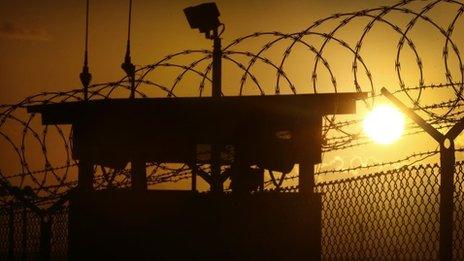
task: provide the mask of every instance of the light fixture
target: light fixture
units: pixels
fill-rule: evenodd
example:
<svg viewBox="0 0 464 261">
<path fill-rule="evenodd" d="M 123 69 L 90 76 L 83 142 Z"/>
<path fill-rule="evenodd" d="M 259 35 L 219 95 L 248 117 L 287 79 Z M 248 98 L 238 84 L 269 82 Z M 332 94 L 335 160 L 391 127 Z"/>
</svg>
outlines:
<svg viewBox="0 0 464 261">
<path fill-rule="evenodd" d="M 199 29 L 200 32 L 205 34 L 207 38 L 211 38 L 211 31 L 217 31 L 217 29 L 221 24 L 218 18 L 220 15 L 218 8 L 214 2 L 206 3 L 190 7 L 184 9 L 184 12 L 189 24 L 192 29 Z"/>
</svg>

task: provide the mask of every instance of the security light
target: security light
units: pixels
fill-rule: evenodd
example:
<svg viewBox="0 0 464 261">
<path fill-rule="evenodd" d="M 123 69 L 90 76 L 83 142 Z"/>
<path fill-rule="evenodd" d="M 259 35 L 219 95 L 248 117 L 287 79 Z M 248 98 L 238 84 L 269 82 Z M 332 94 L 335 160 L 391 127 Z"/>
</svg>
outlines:
<svg viewBox="0 0 464 261">
<path fill-rule="evenodd" d="M 220 15 L 219 11 L 215 3 L 211 2 L 212 3 L 206 3 L 195 6 L 189 7 L 184 9 L 184 12 L 191 28 L 194 29 L 199 29 L 200 33 L 204 33 L 208 36 L 211 31 L 217 29 L 221 24 L 218 18 Z"/>
</svg>

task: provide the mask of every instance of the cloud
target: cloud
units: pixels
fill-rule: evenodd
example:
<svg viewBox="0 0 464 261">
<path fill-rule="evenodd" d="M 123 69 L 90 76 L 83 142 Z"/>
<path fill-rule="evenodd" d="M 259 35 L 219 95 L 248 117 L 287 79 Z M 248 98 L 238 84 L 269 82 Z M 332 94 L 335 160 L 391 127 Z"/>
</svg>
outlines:
<svg viewBox="0 0 464 261">
<path fill-rule="evenodd" d="M 39 27 L 35 27 L 20 25 L 16 23 L 9 21 L 4 21 L 0 23 L 0 38 L 7 39 L 27 40 L 32 41 L 50 41 L 50 34 L 44 29 Z"/>
</svg>

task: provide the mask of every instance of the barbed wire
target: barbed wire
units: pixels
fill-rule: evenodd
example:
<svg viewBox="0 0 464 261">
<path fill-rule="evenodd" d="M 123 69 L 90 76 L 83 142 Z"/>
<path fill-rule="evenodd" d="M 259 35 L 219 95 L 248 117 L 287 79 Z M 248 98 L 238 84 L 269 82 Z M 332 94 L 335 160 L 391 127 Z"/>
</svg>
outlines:
<svg viewBox="0 0 464 261">
<path fill-rule="evenodd" d="M 347 173 L 355 171 L 363 170 L 382 167 L 389 166 L 398 165 L 404 162 L 409 162 L 411 159 L 420 157 L 420 160 L 426 159 L 424 157 L 432 156 L 438 154 L 440 150 L 434 150 L 432 151 L 428 151 L 417 153 L 412 154 L 400 159 L 386 162 L 374 163 L 375 164 L 362 165 L 355 167 L 346 168 L 340 169 L 333 169 L 320 171 L 315 173 L 315 175 L 333 174 L 340 173 Z"/>
<path fill-rule="evenodd" d="M 392 61 L 382 61 L 381 65 L 390 63 L 399 88 L 387 87 L 417 112 L 426 116 L 426 121 L 438 129 L 446 129 L 462 117 L 464 69 L 456 39 L 458 24 L 464 11 L 464 4 L 457 1 L 448 0 L 426 1 L 407 0 L 388 6 L 337 14 L 318 20 L 302 31 L 294 33 L 270 32 L 258 32 L 235 39 L 223 48 L 223 61 L 228 75 L 224 86 L 237 86 L 236 90 L 224 88 L 228 95 L 253 95 L 312 93 L 352 91 L 369 93 L 369 98 L 363 102 L 369 110 L 381 96 L 378 90 L 386 84 L 376 80 L 378 76 L 385 74 L 385 69 L 377 63 L 378 47 L 370 41 L 381 33 L 384 41 L 391 40 Z M 0 168 L 2 177 L 18 188 L 31 187 L 39 199 L 49 200 L 59 197 L 76 185 L 76 163 L 71 156 L 71 128 L 60 126 L 41 126 L 36 114 L 26 114 L 25 107 L 33 105 L 78 101 L 82 101 L 83 92 L 80 88 L 68 91 L 44 92 L 25 98 L 16 104 L 0 104 L 0 150 L 3 155 L 8 155 L 8 162 L 2 162 Z M 136 67 L 136 98 L 158 97 L 205 96 L 206 90 L 211 87 L 212 54 L 211 50 L 185 50 L 167 56 L 149 65 Z M 324 153 L 360 147 L 371 143 L 360 131 L 361 119 L 341 120 L 336 116 L 329 116 L 324 119 L 323 127 Z M 126 76 L 116 81 L 96 84 L 89 87 L 89 96 L 91 100 L 129 97 L 130 83 Z M 152 164 L 148 177 L 150 184 L 181 180 L 189 177 L 190 170 L 185 165 L 171 169 L 165 164 Z M 102 188 L 114 182 L 113 186 L 128 187 L 129 177 L 127 170 L 116 170 L 97 168 L 97 187 Z M 411 161 L 421 156 L 433 155 L 432 151 L 416 153 L 398 160 L 370 165 L 366 169 Z M 442 46 L 429 45 L 416 35 L 424 30 L 429 34 L 435 33 L 443 42 Z M 421 134 L 422 130 L 413 124 L 407 124 L 405 137 Z M 434 9 L 447 8 L 449 21 L 434 17 Z M 441 68 L 437 59 L 432 59 L 431 70 L 427 72 L 429 55 L 437 50 L 442 62 Z M 446 79 L 446 82 L 426 82 L 426 79 Z M 431 77 L 426 76 L 431 72 L 438 74 Z M 355 171 L 351 168 L 337 171 Z M 440 78 L 438 67 L 443 71 Z"/>
</svg>

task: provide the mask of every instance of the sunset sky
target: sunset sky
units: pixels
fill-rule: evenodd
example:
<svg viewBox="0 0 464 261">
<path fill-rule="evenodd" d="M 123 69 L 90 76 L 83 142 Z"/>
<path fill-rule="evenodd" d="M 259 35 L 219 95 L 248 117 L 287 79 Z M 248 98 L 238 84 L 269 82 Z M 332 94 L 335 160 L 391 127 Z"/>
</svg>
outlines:
<svg viewBox="0 0 464 261">
<path fill-rule="evenodd" d="M 456 133 L 464 120 L 464 0 L 0 0 L 0 256 L 25 259 L 61 259 L 93 256 L 164 259 L 185 257 L 196 260 L 247 259 L 270 256 L 270 260 L 303 260 L 346 260 L 402 259 L 425 260 L 464 260 L 464 134 Z M 214 1 L 220 11 L 222 52 L 213 51 L 213 40 L 190 28 L 184 13 L 185 8 Z M 88 40 L 88 66 L 93 79 L 84 91 L 80 78 L 84 63 L 87 1 L 90 5 Z M 127 76 L 122 67 L 126 53 L 130 1 L 132 2 L 131 61 L 137 70 Z M 217 54 L 221 54 L 221 97 L 211 97 L 218 78 Z M 320 115 L 326 113 L 353 113 L 352 101 L 344 100 L 355 96 L 368 98 L 357 100 L 353 114 Z"/>
<path fill-rule="evenodd" d="M 82 67 L 84 36 L 85 0 L 60 1 L 56 0 L 31 1 L 23 0 L 12 1 L 0 0 L 0 56 L 2 60 L 0 67 L 0 104 L 13 104 L 25 97 L 44 91 L 63 91 L 80 88 L 79 74 Z M 396 1 L 380 0 L 355 0 L 351 1 L 337 0 L 314 1 L 302 0 L 260 0 L 216 1 L 221 14 L 220 19 L 227 27 L 222 37 L 224 46 L 238 37 L 261 31 L 278 31 L 286 33 L 298 32 L 305 29 L 315 21 L 335 13 L 348 12 L 394 4 Z M 161 1 L 133 0 L 132 40 L 132 61 L 137 65 L 151 64 L 165 56 L 186 49 L 211 49 L 211 42 L 198 32 L 190 29 L 182 11 L 186 7 L 199 4 L 205 1 Z M 120 66 L 124 56 L 127 31 L 128 1 L 90 0 L 89 64 L 94 83 L 115 81 L 125 76 Z M 344 168 L 356 165 L 393 160 L 421 151 L 436 149 L 436 144 L 426 135 L 414 135 L 388 146 L 372 145 L 341 151 L 336 151 L 326 155 L 323 163 L 330 168 Z M 365 41 L 362 54 L 374 77 L 374 86 L 377 93 L 384 86 L 393 91 L 400 89 L 394 65 L 399 36 L 388 27 L 374 27 L 371 37 Z M 420 22 L 415 32 L 411 34 L 425 68 L 424 84 L 437 84 L 446 82 L 442 61 L 443 38 Z M 352 76 L 352 58 L 341 54 L 334 46 L 325 51 L 335 73 L 340 91 L 354 91 Z M 303 56 L 297 56 L 287 68 L 294 78 L 299 92 L 313 92 L 305 84 L 310 81 L 312 69 L 304 65 Z M 409 48 L 400 55 L 405 85 L 409 87 L 418 86 L 416 60 Z M 367 20 L 359 20 L 340 33 L 340 37 L 354 47 Z M 432 17 L 446 29 L 450 18 L 447 13 L 455 14 L 457 8 L 443 4 L 430 12 Z M 225 66 L 223 72 L 225 80 L 224 92 L 228 94 L 237 93 L 230 90 L 236 87 L 235 74 Z M 431 104 L 451 99 L 452 91 L 425 95 L 425 104 Z M 403 28 L 409 20 L 407 15 L 394 14 L 387 17 Z M 318 73 L 319 81 L 324 87 L 320 92 L 330 92 L 328 73 Z M 457 25 L 455 36 L 458 47 L 463 47 L 462 22 Z M 456 73 L 455 80 L 459 81 L 456 65 L 457 58 L 451 54 L 451 72 Z M 368 109 L 359 102 L 357 119 L 362 118 Z M 407 6 L 412 8 L 425 5 L 420 1 Z M 362 83 L 367 82 L 365 75 L 359 77 Z M 241 49 L 254 46 L 252 42 Z M 368 87 L 363 86 L 363 91 L 371 91 Z M 329 32 L 323 26 L 320 32 Z M 321 40 L 315 40 L 316 46 Z"/>
<path fill-rule="evenodd" d="M 82 64 L 85 5 L 85 0 L 71 0 L 67 1 L 49 0 L 39 1 L 21 0 L 15 1 L 1 0 L 0 5 L 0 55 L 2 62 L 0 69 L 0 103 L 13 103 L 24 97 L 43 91 L 69 90 L 81 86 L 78 77 Z M 302 30 L 316 20 L 338 12 L 354 11 L 359 9 L 385 5 L 392 2 L 387 0 L 353 1 L 334 0 L 320 1 L 297 0 L 279 1 L 235 0 L 237 1 L 216 1 L 221 13 L 220 20 L 228 26 L 222 40 L 226 43 L 235 38 L 258 31 L 271 31 L 294 32 Z M 132 56 L 135 64 L 149 64 L 170 53 L 185 49 L 210 48 L 210 42 L 197 32 L 190 29 L 182 11 L 186 7 L 198 4 L 205 1 L 157 1 L 133 0 Z M 127 29 L 128 1 L 91 0 L 90 31 L 90 65 L 94 83 L 119 79 L 123 74 L 119 66 L 123 59 Z"/>
</svg>

